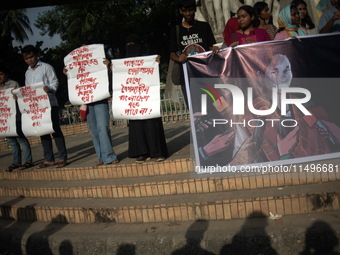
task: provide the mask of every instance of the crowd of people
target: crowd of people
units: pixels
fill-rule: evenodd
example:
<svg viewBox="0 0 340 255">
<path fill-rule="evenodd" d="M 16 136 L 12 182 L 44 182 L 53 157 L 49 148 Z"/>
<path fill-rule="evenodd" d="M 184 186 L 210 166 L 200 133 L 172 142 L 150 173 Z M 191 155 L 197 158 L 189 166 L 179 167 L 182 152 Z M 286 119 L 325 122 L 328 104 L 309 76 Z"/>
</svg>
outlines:
<svg viewBox="0 0 340 255">
<path fill-rule="evenodd" d="M 264 2 L 257 2 L 253 7 L 247 5 L 240 7 L 236 14 L 237 16 L 228 20 L 223 34 L 225 47 L 234 47 L 238 45 L 275 40 L 281 40 L 291 37 L 307 35 L 309 30 L 316 27 L 308 13 L 306 1 L 300 0 L 294 0 L 291 4 L 283 8 L 279 15 L 278 28 L 267 22 L 270 18 L 269 6 Z M 195 20 L 196 0 L 180 0 L 179 11 L 183 18 L 183 22 L 172 29 L 170 44 L 170 58 L 180 65 L 187 61 L 187 56 L 210 50 L 213 55 L 218 54 L 220 48 L 215 46 L 216 42 L 210 26 L 208 23 Z M 65 144 L 65 140 L 60 128 L 57 99 L 55 95 L 59 85 L 55 71 L 52 66 L 39 60 L 39 56 L 35 46 L 27 45 L 22 50 L 23 59 L 27 63 L 28 68 L 25 74 L 25 85 L 28 86 L 40 82 L 44 83 L 44 90 L 48 95 L 52 107 L 51 116 L 54 131 L 53 136 L 57 147 L 59 160 L 57 167 L 63 167 L 67 165 L 67 152 Z M 159 161 L 164 160 L 168 155 L 163 126 L 161 118 L 143 120 L 131 120 L 129 127 L 129 142 L 128 157 L 137 158 L 136 162 L 141 164 L 152 157 Z M 113 149 L 109 125 L 109 110 L 107 100 L 88 104 L 87 123 L 98 159 L 96 165 L 120 163 Z M 5 170 L 11 172 L 17 168 L 21 170 L 34 166 L 32 159 L 31 150 L 28 140 L 21 131 L 20 115 L 17 114 L 17 131 L 18 137 L 6 137 L 12 149 L 13 164 Z M 334 7 L 323 14 L 317 27 L 320 33 L 340 32 L 340 0 L 332 0 Z M 44 168 L 55 164 L 52 146 L 52 140 L 50 135 L 43 135 L 41 139 L 44 155 L 44 161 L 37 168 Z M 126 37 L 126 57 L 135 57 L 141 55 L 141 44 L 139 36 L 134 34 Z M 19 87 L 18 83 L 9 78 L 9 71 L 6 67 L 0 66 L 0 90 L 14 89 Z M 188 106 L 188 99 L 186 94 L 183 69 L 179 68 L 177 73 L 185 100 Z M 21 164 L 21 155 L 20 144 L 23 151 L 25 163 Z M 110 64 L 105 58 L 103 63 Z M 67 76 L 67 69 L 63 71 Z M 159 62 L 159 57 L 155 60 Z"/>
</svg>

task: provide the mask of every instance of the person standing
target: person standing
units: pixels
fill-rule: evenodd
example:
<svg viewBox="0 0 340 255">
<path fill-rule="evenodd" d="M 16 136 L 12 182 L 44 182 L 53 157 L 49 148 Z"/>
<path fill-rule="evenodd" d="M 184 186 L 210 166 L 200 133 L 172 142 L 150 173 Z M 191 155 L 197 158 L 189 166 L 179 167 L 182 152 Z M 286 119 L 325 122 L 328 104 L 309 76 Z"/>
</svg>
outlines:
<svg viewBox="0 0 340 255">
<path fill-rule="evenodd" d="M 240 7 L 237 12 L 238 21 L 240 29 L 233 33 L 232 34 L 229 39 L 229 45 L 232 47 L 239 45 L 260 42 L 267 41 L 271 41 L 270 37 L 266 30 L 258 27 L 259 20 L 256 12 L 253 7 L 246 5 Z"/>
<path fill-rule="evenodd" d="M 216 42 L 210 26 L 207 22 L 195 21 L 196 4 L 195 0 L 180 0 L 179 7 L 179 11 L 182 16 L 184 20 L 181 24 L 177 26 L 172 29 L 170 45 L 170 58 L 177 63 L 181 64 L 187 61 L 187 57 L 191 55 L 211 50 L 213 55 L 217 54 L 220 48 L 214 45 Z M 181 67 L 180 76 L 180 83 L 182 91 L 185 101 L 188 107 L 188 102 L 184 79 L 183 69 Z M 180 53 L 179 57 L 177 54 L 178 50 Z"/>
<path fill-rule="evenodd" d="M 137 158 L 136 163 L 142 163 L 151 158 L 156 158 L 156 162 L 164 161 L 168 155 L 168 151 L 165 138 L 162 120 L 161 116 L 158 118 L 135 120 L 129 120 L 129 142 L 128 157 L 133 158 Z M 139 36 L 135 34 L 132 34 L 126 37 L 126 57 L 132 57 L 141 56 L 141 45 Z M 160 55 L 155 59 L 159 63 Z"/>
<path fill-rule="evenodd" d="M 25 74 L 25 85 L 28 86 L 36 83 L 43 82 L 44 86 L 43 89 L 47 94 L 49 98 L 51 106 L 51 116 L 53 128 L 55 132 L 52 134 L 54 138 L 58 152 L 59 161 L 57 167 L 58 169 L 67 165 L 67 152 L 64 137 L 59 124 L 58 103 L 55 94 L 58 88 L 59 84 L 54 68 L 50 65 L 39 60 L 38 56 L 38 52 L 36 48 L 32 45 L 26 45 L 22 50 L 22 54 L 24 60 L 28 66 L 28 68 Z M 44 154 L 44 162 L 37 167 L 40 168 L 44 168 L 50 166 L 55 165 L 55 161 L 53 152 L 52 141 L 50 134 L 40 136 Z"/>
<path fill-rule="evenodd" d="M 306 31 L 302 28 L 301 29 L 300 24 L 301 18 L 299 12 L 296 6 L 292 4 L 290 4 L 281 10 L 278 20 L 279 26 L 280 27 L 277 34 L 276 35 L 274 40 L 283 40 L 289 38 L 289 37 L 304 36 L 306 35 Z"/>
<path fill-rule="evenodd" d="M 89 132 L 91 136 L 94 146 L 95 151 L 98 157 L 96 164 L 98 166 L 105 164 L 118 164 L 119 160 L 113 149 L 112 144 L 110 128 L 110 116 L 108 102 L 108 98 L 95 102 L 87 104 L 87 110 L 86 119 L 88 127 Z M 85 39 L 80 46 L 85 46 L 91 44 L 90 40 Z M 108 68 L 110 63 L 108 59 L 104 58 L 103 62 Z M 65 65 L 63 72 L 67 77 L 67 67 Z M 109 90 L 111 94 L 110 86 L 109 84 Z"/>
<path fill-rule="evenodd" d="M 303 0 L 293 0 L 292 3 L 292 4 L 296 6 L 300 13 L 301 19 L 300 27 L 304 29 L 306 32 L 308 34 L 307 28 L 308 29 L 310 30 L 315 28 L 315 25 L 312 20 L 308 13 L 307 9 L 307 5 L 305 1 Z"/>
<path fill-rule="evenodd" d="M 263 2 L 256 2 L 254 6 L 253 7 L 255 11 L 256 11 L 259 18 L 259 23 L 258 28 L 261 28 L 266 30 L 272 41 L 273 41 L 278 30 L 275 26 L 271 24 L 267 24 L 266 21 L 270 19 L 270 13 L 269 8 L 267 3 Z"/>
<path fill-rule="evenodd" d="M 13 164 L 6 169 L 6 171 L 11 172 L 15 169 L 19 168 L 21 170 L 34 166 L 32 161 L 31 148 L 28 140 L 23 134 L 21 130 L 21 123 L 20 114 L 17 106 L 16 124 L 17 122 L 17 131 L 18 137 L 7 137 L 6 139 L 10 146 L 11 146 L 13 158 Z M 4 66 L 0 66 L 0 90 L 15 89 L 19 88 L 19 84 L 15 81 L 9 79 L 9 70 Z M 22 148 L 25 161 L 24 165 L 21 164 L 22 158 L 20 147 L 20 144 Z"/>
<path fill-rule="evenodd" d="M 332 4 L 335 6 L 333 8 L 325 12 L 321 17 L 319 21 L 318 27 L 319 33 L 325 33 L 340 32 L 340 0 L 332 0 Z"/>
</svg>

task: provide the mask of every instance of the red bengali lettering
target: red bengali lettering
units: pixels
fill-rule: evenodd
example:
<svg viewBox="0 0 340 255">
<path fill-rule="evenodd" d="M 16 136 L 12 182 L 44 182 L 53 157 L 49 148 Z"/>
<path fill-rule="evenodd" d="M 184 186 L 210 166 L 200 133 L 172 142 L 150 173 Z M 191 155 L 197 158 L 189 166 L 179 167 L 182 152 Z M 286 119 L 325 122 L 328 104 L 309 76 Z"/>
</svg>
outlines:
<svg viewBox="0 0 340 255">
<path fill-rule="evenodd" d="M 134 69 L 129 69 L 128 72 L 129 75 L 138 75 L 140 73 L 149 74 L 153 74 L 154 70 L 154 68 L 132 68 Z"/>
</svg>

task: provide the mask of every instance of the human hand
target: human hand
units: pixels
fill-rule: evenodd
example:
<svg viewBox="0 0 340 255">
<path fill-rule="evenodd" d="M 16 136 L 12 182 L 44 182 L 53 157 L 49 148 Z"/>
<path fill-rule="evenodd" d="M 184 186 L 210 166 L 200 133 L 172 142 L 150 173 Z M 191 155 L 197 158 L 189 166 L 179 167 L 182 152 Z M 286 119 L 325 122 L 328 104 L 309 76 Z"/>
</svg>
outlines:
<svg viewBox="0 0 340 255">
<path fill-rule="evenodd" d="M 160 64 L 160 60 L 161 56 L 159 55 L 158 54 L 155 60 L 158 64 Z"/>
<path fill-rule="evenodd" d="M 201 117 L 205 116 L 200 113 L 202 112 L 197 112 L 195 113 L 194 114 L 194 120 L 195 124 L 196 132 L 203 131 L 204 131 L 213 125 L 211 119 L 207 120 L 201 120 Z"/>
<path fill-rule="evenodd" d="M 216 136 L 206 145 L 203 148 L 204 153 L 208 156 L 211 156 L 227 149 L 234 140 L 233 139 L 235 136 L 234 130 L 230 132 L 225 134 L 220 134 Z"/>
<path fill-rule="evenodd" d="M 217 46 L 213 46 L 211 50 L 212 52 L 212 56 L 217 55 L 215 54 L 219 54 L 218 53 L 221 48 Z"/>
<path fill-rule="evenodd" d="M 44 86 L 43 89 L 47 94 L 48 92 L 49 94 L 50 90 L 48 86 Z"/>
<path fill-rule="evenodd" d="M 67 77 L 67 73 L 68 69 L 67 71 L 67 66 L 65 66 L 64 65 L 63 72 Z"/>
<path fill-rule="evenodd" d="M 237 152 L 235 156 L 230 163 L 230 165 L 243 165 L 252 163 L 256 159 L 258 155 L 261 150 L 261 143 L 253 142 L 253 135 L 252 135 L 245 140 L 238 151 Z"/>
<path fill-rule="evenodd" d="M 298 137 L 299 133 L 298 132 L 300 128 L 298 127 L 300 126 L 296 126 L 290 133 L 289 132 L 285 138 L 282 138 L 280 134 L 277 134 L 277 144 L 279 155 L 282 156 L 292 153 L 295 149 L 299 141 Z"/>
<path fill-rule="evenodd" d="M 240 44 L 239 43 L 238 41 L 234 42 L 228 47 L 234 47 Z"/>
<path fill-rule="evenodd" d="M 179 61 L 182 63 L 186 62 L 187 60 L 187 56 L 185 54 L 181 54 L 179 57 Z"/>
<path fill-rule="evenodd" d="M 16 94 L 13 93 L 14 88 L 13 90 L 12 88 L 11 92 L 13 96 L 13 99 L 16 100 L 18 99 Z"/>
<path fill-rule="evenodd" d="M 333 22 L 339 19 L 340 19 L 340 11 L 338 11 L 338 13 L 337 11 L 331 19 L 332 22 L 333 20 Z"/>
<path fill-rule="evenodd" d="M 326 139 L 330 138 L 332 136 L 336 144 L 340 144 L 340 129 L 337 125 L 326 120 L 318 120 L 326 127 L 327 131 L 322 128 L 318 127 L 317 128 L 318 131 L 320 135 L 324 137 Z"/>
<path fill-rule="evenodd" d="M 107 67 L 107 68 L 111 67 L 110 68 L 112 71 L 112 66 L 110 65 L 110 61 L 108 59 L 104 58 L 103 57 L 104 61 L 103 62 Z"/>
</svg>

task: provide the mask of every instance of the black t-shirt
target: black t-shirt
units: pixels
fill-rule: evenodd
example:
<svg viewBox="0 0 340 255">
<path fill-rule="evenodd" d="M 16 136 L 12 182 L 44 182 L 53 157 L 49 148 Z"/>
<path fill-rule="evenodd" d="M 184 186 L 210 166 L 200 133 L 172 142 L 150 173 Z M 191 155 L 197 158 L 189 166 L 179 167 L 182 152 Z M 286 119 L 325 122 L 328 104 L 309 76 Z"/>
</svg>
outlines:
<svg viewBox="0 0 340 255">
<path fill-rule="evenodd" d="M 179 25 L 180 51 L 188 56 L 202 52 L 209 51 L 209 47 L 212 47 L 216 42 L 210 26 L 208 23 L 204 22 L 196 21 L 195 25 L 190 28 L 185 28 L 181 25 Z M 170 52 L 177 52 L 178 48 L 176 32 L 176 26 L 172 28 L 170 47 Z"/>
</svg>

